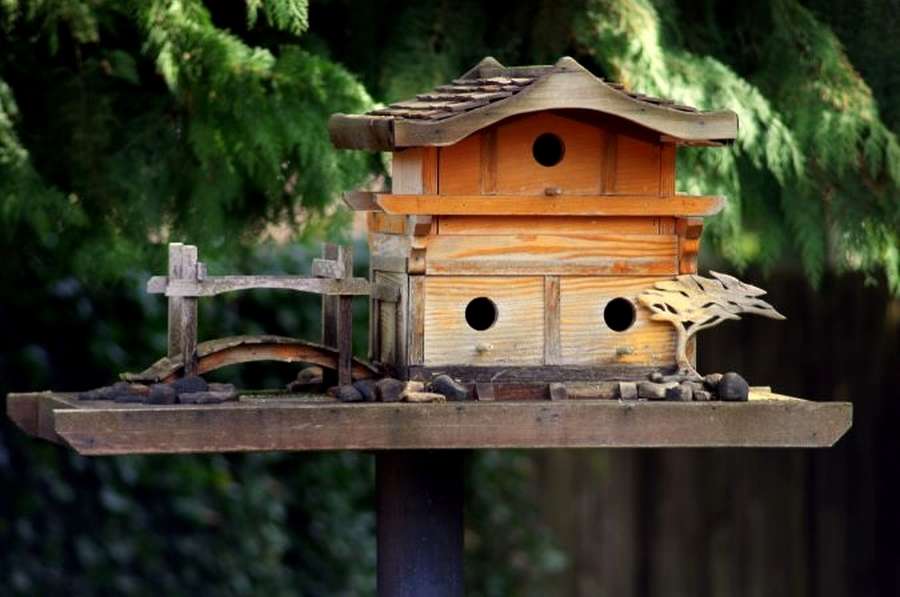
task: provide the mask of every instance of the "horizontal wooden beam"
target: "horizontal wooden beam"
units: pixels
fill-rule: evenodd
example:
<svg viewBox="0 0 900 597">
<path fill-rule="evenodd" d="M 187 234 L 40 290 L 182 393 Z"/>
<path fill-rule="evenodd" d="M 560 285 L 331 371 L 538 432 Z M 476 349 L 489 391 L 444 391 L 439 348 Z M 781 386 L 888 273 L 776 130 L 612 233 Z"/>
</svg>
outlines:
<svg viewBox="0 0 900 597">
<path fill-rule="evenodd" d="M 357 191 L 344 192 L 342 198 L 346 205 L 351 209 L 355 211 L 382 211 L 380 207 L 375 200 L 375 193 L 367 191 Z"/>
<path fill-rule="evenodd" d="M 199 281 L 185 280 L 169 280 L 164 276 L 154 276 L 147 282 L 147 292 L 151 294 L 164 294 L 169 297 L 206 297 L 234 291 L 257 289 L 280 289 L 328 295 L 366 295 L 370 293 L 369 281 L 363 278 L 334 279 L 288 276 L 211 276 Z"/>
<path fill-rule="evenodd" d="M 655 235 L 632 234 L 625 235 L 599 234 L 590 237 L 565 235 L 520 234 L 516 235 L 438 235 L 431 239 L 427 248 L 426 273 L 432 275 L 671 275 L 677 274 L 678 240 L 674 235 Z"/>
<path fill-rule="evenodd" d="M 265 451 L 429 449 L 704 447 L 825 447 L 833 445 L 850 427 L 853 407 L 848 403 L 817 403 L 770 394 L 751 394 L 750 402 L 665 402 L 594 400 L 479 401 L 427 404 L 387 403 L 345 404 L 324 401 L 321 397 L 242 397 L 239 402 L 210 405 L 178 405 L 164 406 L 77 401 L 71 394 L 13 394 L 8 398 L 16 412 L 28 411 L 21 402 L 44 402 L 63 407 L 52 409 L 52 432 L 83 455 Z M 17 421 L 29 434 L 38 432 L 24 421 Z"/>
<path fill-rule="evenodd" d="M 512 216 L 517 215 L 580 216 L 666 216 L 670 217 L 707 216 L 716 214 L 724 207 L 725 198 L 716 196 L 685 196 L 659 197 L 632 195 L 554 196 L 493 195 L 418 195 L 376 194 L 375 201 L 386 213 L 410 215 L 489 215 Z"/>
</svg>

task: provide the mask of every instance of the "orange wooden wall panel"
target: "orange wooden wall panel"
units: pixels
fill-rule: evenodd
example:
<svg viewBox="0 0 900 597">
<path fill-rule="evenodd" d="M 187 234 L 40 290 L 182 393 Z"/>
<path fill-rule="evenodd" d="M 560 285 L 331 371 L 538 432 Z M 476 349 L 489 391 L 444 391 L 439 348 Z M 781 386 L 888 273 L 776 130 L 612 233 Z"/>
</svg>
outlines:
<svg viewBox="0 0 900 597">
<path fill-rule="evenodd" d="M 674 192 L 674 146 L 663 144 L 644 132 L 619 121 L 601 118 L 587 119 L 558 112 L 542 112 L 509 119 L 472 135 L 453 145 L 439 148 L 439 193 L 446 195 L 499 194 L 543 195 L 548 188 L 570 195 L 629 194 L 668 196 Z M 543 166 L 535 160 L 532 152 L 535 139 L 543 133 L 551 133 L 560 137 L 566 149 L 562 160 L 554 166 Z"/>
</svg>

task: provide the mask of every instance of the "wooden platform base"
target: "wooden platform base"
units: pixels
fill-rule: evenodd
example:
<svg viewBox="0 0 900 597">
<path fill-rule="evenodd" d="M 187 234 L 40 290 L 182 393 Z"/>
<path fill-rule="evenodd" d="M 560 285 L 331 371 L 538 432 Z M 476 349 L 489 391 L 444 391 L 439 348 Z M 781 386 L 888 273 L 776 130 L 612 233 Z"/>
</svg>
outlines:
<svg viewBox="0 0 900 597">
<path fill-rule="evenodd" d="M 262 451 L 523 448 L 702 447 L 831 447 L 852 425 L 851 403 L 811 402 L 756 389 L 747 403 L 708 402 L 698 403 L 597 400 L 458 402 L 427 404 L 390 403 L 342 404 L 318 395 L 245 395 L 237 402 L 215 405 L 184 405 L 162 406 L 80 401 L 74 395 L 51 392 L 8 395 L 7 414 L 25 433 L 68 446 L 85 455 Z"/>
</svg>

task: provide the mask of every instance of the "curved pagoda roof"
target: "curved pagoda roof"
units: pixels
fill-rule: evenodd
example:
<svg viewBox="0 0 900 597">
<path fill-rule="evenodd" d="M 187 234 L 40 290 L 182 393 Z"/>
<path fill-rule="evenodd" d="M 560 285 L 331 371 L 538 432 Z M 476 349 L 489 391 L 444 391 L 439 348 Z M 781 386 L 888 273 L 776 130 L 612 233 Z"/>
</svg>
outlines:
<svg viewBox="0 0 900 597">
<path fill-rule="evenodd" d="M 735 140 L 738 128 L 737 114 L 729 110 L 705 112 L 664 99 L 626 91 L 622 85 L 598 78 L 570 57 L 564 57 L 553 65 L 505 67 L 492 57 L 488 57 L 458 79 L 408 100 L 360 115 L 334 114 L 329 121 L 331 140 L 337 148 L 391 151 L 407 147 L 451 145 L 475 132 L 511 116 L 545 110 L 564 109 L 586 110 L 619 117 L 682 143 L 693 144 L 715 144 Z"/>
</svg>

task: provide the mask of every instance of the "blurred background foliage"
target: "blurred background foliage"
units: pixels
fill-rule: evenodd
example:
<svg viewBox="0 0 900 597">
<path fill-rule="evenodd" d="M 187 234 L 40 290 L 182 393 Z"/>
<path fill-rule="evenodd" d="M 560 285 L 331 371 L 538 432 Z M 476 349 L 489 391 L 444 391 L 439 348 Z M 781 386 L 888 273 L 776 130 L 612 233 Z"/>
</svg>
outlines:
<svg viewBox="0 0 900 597">
<path fill-rule="evenodd" d="M 769 3 L 722 3 L 711 0 L 563 0 L 508 3 L 318 0 L 251 0 L 223 3 L 188 0 L 0 0 L 0 325 L 0 390 L 80 389 L 108 383 L 114 372 L 141 369 L 164 352 L 164 302 L 140 291 L 148 274 L 163 270 L 167 240 L 197 243 L 212 272 L 303 273 L 319 239 L 349 239 L 349 215 L 334 202 L 338 193 L 387 174 L 382 156 L 332 150 L 324 124 L 332 112 L 354 112 L 404 98 L 459 75 L 487 54 L 506 64 L 551 63 L 569 54 L 603 77 L 705 109 L 729 108 L 740 114 L 740 139 L 728 149 L 681 151 L 679 190 L 728 195 L 728 209 L 708 224 L 703 260 L 761 272 L 797 269 L 815 286 L 853 270 L 853 284 L 871 282 L 900 293 L 900 149 L 896 138 L 900 127 L 900 15 L 891 0 L 774 0 Z M 179 594 L 364 595 L 373 592 L 374 557 L 371 457 L 359 454 L 139 457 L 87 460 L 25 438 L 4 421 L 0 432 L 0 595 Z M 579 563 L 550 536 L 537 505 L 535 459 L 523 453 L 482 453 L 471 459 L 467 513 L 467 582 L 469 595 L 540 595 L 552 593 L 549 583 Z M 202 302 L 202 337 L 265 332 L 316 338 L 318 303 L 305 297 L 262 292 Z M 278 387 L 294 374 L 291 368 L 248 366 L 220 374 L 247 387 Z M 359 303 L 355 344 L 365 346 L 364 305 Z"/>
</svg>

